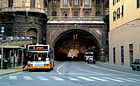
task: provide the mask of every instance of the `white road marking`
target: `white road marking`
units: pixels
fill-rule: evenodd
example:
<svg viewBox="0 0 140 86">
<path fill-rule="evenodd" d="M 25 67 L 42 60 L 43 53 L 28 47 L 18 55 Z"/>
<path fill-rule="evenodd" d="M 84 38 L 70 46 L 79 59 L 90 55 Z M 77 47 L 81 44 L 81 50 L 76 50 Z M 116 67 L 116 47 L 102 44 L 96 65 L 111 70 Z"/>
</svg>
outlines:
<svg viewBox="0 0 140 86">
<path fill-rule="evenodd" d="M 126 79 L 137 81 L 140 81 L 139 79 L 129 78 Z"/>
<path fill-rule="evenodd" d="M 41 80 L 46 80 L 47 82 L 48 79 L 44 77 L 40 76 L 36 76 Z"/>
<path fill-rule="evenodd" d="M 125 74 L 131 75 L 140 76 L 140 75 L 129 73 L 119 71 L 115 70 L 109 69 L 104 68 L 93 65 L 88 64 L 89 66 L 97 68 L 106 70 L 115 72 Z"/>
<path fill-rule="evenodd" d="M 85 77 L 79 76 L 76 77 L 87 81 L 96 81 Z"/>
<path fill-rule="evenodd" d="M 101 73 L 97 73 L 97 72 L 90 71 L 77 67 L 79 69 L 83 71 L 88 72 L 94 74 L 92 73 L 97 74 L 101 75 Z"/>
<path fill-rule="evenodd" d="M 61 74 L 63 73 L 59 72 L 59 70 L 65 63 L 61 65 L 57 68 L 57 72 L 60 74 Z"/>
<path fill-rule="evenodd" d="M 73 81 L 80 81 L 78 79 L 71 77 L 65 77 Z"/>
<path fill-rule="evenodd" d="M 34 80 L 29 76 L 23 76 L 25 80 Z"/>
<path fill-rule="evenodd" d="M 132 82 L 136 82 L 131 80 L 121 78 L 115 77 L 117 79 L 127 81 Z"/>
<path fill-rule="evenodd" d="M 106 77 L 102 77 L 102 78 L 114 81 L 119 82 L 125 82 L 123 81 L 119 80 Z"/>
<path fill-rule="evenodd" d="M 95 79 L 101 81 L 107 81 L 107 80 L 95 77 L 91 77 L 89 78 Z"/>
<path fill-rule="evenodd" d="M 50 76 L 54 79 L 59 81 L 63 81 L 65 80 L 56 76 Z"/>
<path fill-rule="evenodd" d="M 9 79 L 12 80 L 17 80 L 17 76 L 9 76 Z"/>
</svg>

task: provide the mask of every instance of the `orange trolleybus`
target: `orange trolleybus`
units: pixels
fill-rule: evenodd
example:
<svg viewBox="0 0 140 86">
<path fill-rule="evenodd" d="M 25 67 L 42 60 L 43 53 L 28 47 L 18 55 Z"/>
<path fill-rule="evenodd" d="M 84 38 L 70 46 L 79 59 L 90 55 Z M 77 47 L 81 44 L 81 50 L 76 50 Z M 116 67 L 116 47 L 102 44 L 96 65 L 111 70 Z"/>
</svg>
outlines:
<svg viewBox="0 0 140 86">
<path fill-rule="evenodd" d="M 27 61 L 27 70 L 31 71 L 32 70 L 39 69 L 52 70 L 54 66 L 54 53 L 53 48 L 49 45 L 37 44 L 35 45 L 28 45 L 27 48 L 27 54 L 28 52 Z"/>
</svg>

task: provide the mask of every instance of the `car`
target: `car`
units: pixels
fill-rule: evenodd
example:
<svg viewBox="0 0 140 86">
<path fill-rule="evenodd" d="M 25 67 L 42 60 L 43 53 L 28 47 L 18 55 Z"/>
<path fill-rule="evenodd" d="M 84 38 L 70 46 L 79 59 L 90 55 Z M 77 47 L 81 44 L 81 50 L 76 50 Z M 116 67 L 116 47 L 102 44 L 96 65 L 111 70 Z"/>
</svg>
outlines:
<svg viewBox="0 0 140 86">
<path fill-rule="evenodd" d="M 89 57 L 87 61 L 88 64 L 92 63 L 90 64 L 96 64 L 96 62 L 93 57 Z"/>
<path fill-rule="evenodd" d="M 133 63 L 131 64 L 132 70 L 136 70 L 139 71 L 140 69 L 140 58 L 136 58 L 138 59 L 135 59 Z"/>
</svg>

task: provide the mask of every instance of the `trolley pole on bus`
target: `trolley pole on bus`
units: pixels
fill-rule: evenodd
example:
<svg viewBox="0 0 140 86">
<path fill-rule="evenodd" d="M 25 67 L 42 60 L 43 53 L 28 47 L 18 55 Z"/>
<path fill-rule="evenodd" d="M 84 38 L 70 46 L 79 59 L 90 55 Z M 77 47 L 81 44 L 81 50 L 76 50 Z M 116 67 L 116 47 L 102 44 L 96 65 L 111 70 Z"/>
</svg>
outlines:
<svg viewBox="0 0 140 86">
<path fill-rule="evenodd" d="M 3 69 L 3 48 L 1 46 L 1 69 Z M 3 40 L 4 28 L 5 27 L 1 27 L 2 39 Z M 2 46 L 2 43 L 1 44 Z"/>
</svg>

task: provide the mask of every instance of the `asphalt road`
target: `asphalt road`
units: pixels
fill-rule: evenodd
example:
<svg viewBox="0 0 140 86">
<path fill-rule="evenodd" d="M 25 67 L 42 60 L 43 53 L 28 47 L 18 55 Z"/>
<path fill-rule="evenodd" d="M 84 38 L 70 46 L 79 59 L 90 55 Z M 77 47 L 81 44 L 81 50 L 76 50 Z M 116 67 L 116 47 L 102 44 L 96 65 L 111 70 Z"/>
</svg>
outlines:
<svg viewBox="0 0 140 86">
<path fill-rule="evenodd" d="M 102 63 L 92 64 L 87 64 L 86 62 L 80 61 L 68 61 L 64 62 L 57 62 L 57 66 L 56 64 L 54 70 L 48 72 L 38 71 L 31 72 L 25 71 L 13 74 L 2 76 L 0 78 L 0 86 L 140 86 L 140 72 L 138 71 L 134 71 L 129 68 L 114 66 L 110 65 L 106 65 Z"/>
</svg>

